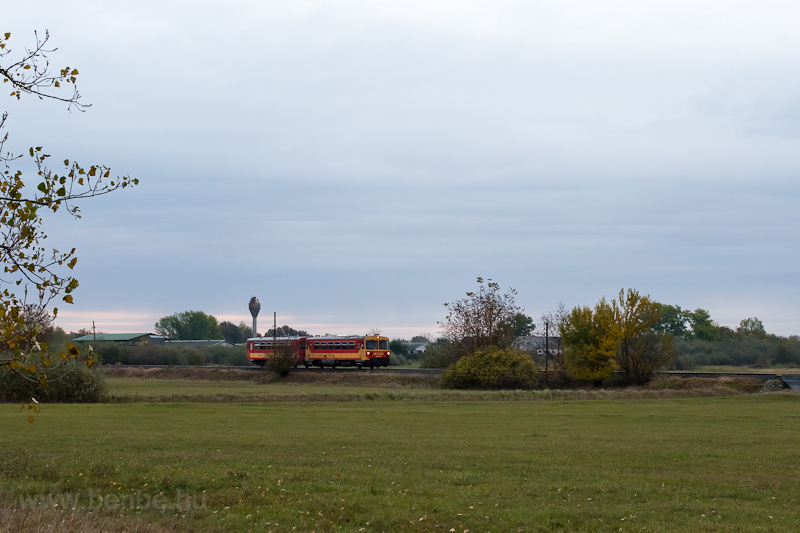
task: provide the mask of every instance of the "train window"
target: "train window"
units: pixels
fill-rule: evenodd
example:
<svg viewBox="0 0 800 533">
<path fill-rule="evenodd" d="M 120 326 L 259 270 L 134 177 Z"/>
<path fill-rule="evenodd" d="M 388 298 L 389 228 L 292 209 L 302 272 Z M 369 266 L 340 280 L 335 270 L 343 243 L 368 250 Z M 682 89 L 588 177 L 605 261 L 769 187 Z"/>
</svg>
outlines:
<svg viewBox="0 0 800 533">
<path fill-rule="evenodd" d="M 341 349 L 341 342 L 337 341 L 334 344 L 334 349 Z"/>
<path fill-rule="evenodd" d="M 300 344 L 300 349 L 306 349 L 307 345 L 306 341 L 301 341 Z"/>
<path fill-rule="evenodd" d="M 349 341 L 349 349 L 355 349 L 355 342 L 353 341 Z"/>
<path fill-rule="evenodd" d="M 319 348 L 320 343 L 318 341 L 314 341 L 313 344 L 313 346 L 314 350 L 318 350 Z"/>
<path fill-rule="evenodd" d="M 365 342 L 365 348 L 369 350 L 374 350 L 378 349 L 378 342 L 377 340 L 373 340 L 367 339 Z"/>
<path fill-rule="evenodd" d="M 378 349 L 383 350 L 388 350 L 389 348 L 389 341 L 387 340 L 380 340 L 379 342 L 380 348 Z"/>
</svg>

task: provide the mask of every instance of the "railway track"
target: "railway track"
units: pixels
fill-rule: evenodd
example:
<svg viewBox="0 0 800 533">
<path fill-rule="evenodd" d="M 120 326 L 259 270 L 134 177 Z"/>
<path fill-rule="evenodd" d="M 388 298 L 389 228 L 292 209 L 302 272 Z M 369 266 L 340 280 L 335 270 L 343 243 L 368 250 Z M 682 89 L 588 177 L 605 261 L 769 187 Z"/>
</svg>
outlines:
<svg viewBox="0 0 800 533">
<path fill-rule="evenodd" d="M 800 369 L 786 372 L 777 371 L 753 373 L 741 372 L 706 372 L 684 371 L 668 371 L 664 374 L 675 377 L 688 378 L 744 378 L 757 379 L 761 381 L 767 381 L 783 377 L 800 379 Z M 334 369 L 330 368 L 310 368 L 298 367 L 292 371 L 297 372 L 352 372 L 370 374 L 414 374 L 437 375 L 442 373 L 443 369 L 409 368 L 386 367 L 374 369 L 365 368 L 361 369 L 342 367 Z M 171 369 L 208 369 L 258 371 L 260 367 L 250 365 L 238 366 L 230 366 L 210 365 L 206 366 L 192 365 L 110 365 L 106 368 Z"/>
<path fill-rule="evenodd" d="M 360 369 L 352 367 L 326 368 L 305 368 L 301 366 L 294 369 L 293 372 L 353 372 L 369 374 L 383 374 L 388 373 L 411 374 L 422 374 L 433 375 L 440 374 L 444 371 L 440 369 L 410 368 L 397 368 L 385 367 L 372 369 L 366 368 Z M 125 368 L 148 369 L 203 369 L 255 371 L 264 370 L 260 367 L 251 365 L 237 366 L 207 365 L 205 366 L 199 365 L 109 365 L 104 368 Z"/>
</svg>

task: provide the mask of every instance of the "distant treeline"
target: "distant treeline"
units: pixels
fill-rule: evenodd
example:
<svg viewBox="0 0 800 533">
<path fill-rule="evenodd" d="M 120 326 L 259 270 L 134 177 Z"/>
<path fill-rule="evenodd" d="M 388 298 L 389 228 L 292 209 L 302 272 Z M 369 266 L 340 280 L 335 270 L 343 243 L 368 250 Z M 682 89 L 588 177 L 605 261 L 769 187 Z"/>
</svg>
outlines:
<svg viewBox="0 0 800 533">
<path fill-rule="evenodd" d="M 800 336 L 783 337 L 767 333 L 762 322 L 758 318 L 752 317 L 741 320 L 738 327 L 734 329 L 719 325 L 712 320 L 708 311 L 701 309 L 693 311 L 685 310 L 678 306 L 663 305 L 658 328 L 665 333 L 671 333 L 674 337 L 675 356 L 672 368 L 679 370 L 692 370 L 699 366 L 748 366 L 762 368 L 800 365 Z"/>
<path fill-rule="evenodd" d="M 731 337 L 715 341 L 677 338 L 674 343 L 675 357 L 673 368 L 679 370 L 692 370 L 700 366 L 749 366 L 759 368 L 784 367 L 789 366 L 800 366 L 800 340 L 795 336 L 787 338 L 774 335 L 768 335 L 762 338 L 748 337 Z"/>
<path fill-rule="evenodd" d="M 221 346 L 195 349 L 186 347 L 159 345 L 151 344 L 136 346 L 125 346 L 110 342 L 99 342 L 94 348 L 102 364 L 109 365 L 117 364 L 134 365 L 228 365 L 233 366 L 248 365 L 245 346 L 225 347 Z"/>
</svg>

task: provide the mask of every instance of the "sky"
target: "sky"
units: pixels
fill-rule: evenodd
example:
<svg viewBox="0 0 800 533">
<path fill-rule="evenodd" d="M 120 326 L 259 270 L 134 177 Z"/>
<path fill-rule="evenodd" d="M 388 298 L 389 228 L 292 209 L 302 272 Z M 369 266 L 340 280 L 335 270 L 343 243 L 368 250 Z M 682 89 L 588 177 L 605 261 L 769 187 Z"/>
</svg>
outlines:
<svg viewBox="0 0 800 533">
<path fill-rule="evenodd" d="M 362 334 L 375 327 L 390 337 L 437 336 L 447 303 L 464 297 L 482 276 L 518 291 L 517 301 L 534 319 L 558 306 L 589 306 L 630 286 L 662 303 L 709 310 L 716 322 L 734 328 L 744 317 L 759 317 L 769 333 L 800 334 L 800 98 L 800 3 L 780 0 L 560 1 L 191 1 L 43 1 L 34 8 L 18 1 L 3 7 L 3 32 L 12 31 L 11 48 L 31 46 L 34 30 L 51 32 L 52 65 L 78 68 L 82 100 L 93 105 L 84 114 L 36 98 L 6 99 L 8 147 L 19 152 L 41 145 L 54 159 L 107 164 L 112 172 L 140 179 L 140 186 L 84 202 L 80 221 L 61 214 L 47 219 L 48 246 L 77 249 L 75 304 L 61 307 L 56 324 L 68 331 L 92 326 L 104 332 L 152 332 L 159 317 L 199 309 L 222 320 L 252 322 L 246 304 L 255 295 L 262 304 L 258 330 L 263 333 L 273 320 L 318 334 Z"/>
</svg>

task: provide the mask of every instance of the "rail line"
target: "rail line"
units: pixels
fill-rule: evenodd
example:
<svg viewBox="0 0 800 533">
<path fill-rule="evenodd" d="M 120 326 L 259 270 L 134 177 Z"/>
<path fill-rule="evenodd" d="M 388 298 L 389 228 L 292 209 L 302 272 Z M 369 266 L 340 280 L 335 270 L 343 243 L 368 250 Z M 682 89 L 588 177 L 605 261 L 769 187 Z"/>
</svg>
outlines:
<svg viewBox="0 0 800 533">
<path fill-rule="evenodd" d="M 324 368 L 306 368 L 301 366 L 291 370 L 294 372 L 323 372 L 327 373 L 336 372 L 351 372 L 369 374 L 402 373 L 411 374 L 421 374 L 434 375 L 443 373 L 443 369 L 411 368 L 398 368 L 386 367 L 370 369 L 366 367 L 359 369 L 354 367 Z M 263 368 L 251 365 L 237 366 L 211 365 L 127 365 L 115 364 L 113 365 L 106 365 L 102 368 L 111 368 L 152 369 L 203 369 L 256 371 L 263 370 Z"/>
<path fill-rule="evenodd" d="M 671 376 L 685 378 L 748 378 L 766 381 L 788 377 L 800 380 L 800 368 L 785 372 L 778 371 L 753 373 L 743 372 L 703 372 L 670 370 L 662 373 Z M 372 369 L 366 368 L 361 369 L 344 367 L 336 368 L 311 368 L 297 367 L 293 372 L 322 372 L 326 373 L 339 372 L 349 372 L 369 374 L 414 374 L 437 375 L 442 373 L 444 369 L 412 368 L 405 368 L 389 367 Z M 204 369 L 258 371 L 263 369 L 253 365 L 238 366 L 203 365 L 108 365 L 103 368 L 169 369 Z M 551 370 L 550 375 L 555 375 Z"/>
</svg>

